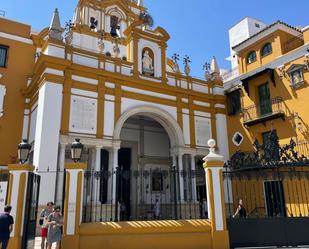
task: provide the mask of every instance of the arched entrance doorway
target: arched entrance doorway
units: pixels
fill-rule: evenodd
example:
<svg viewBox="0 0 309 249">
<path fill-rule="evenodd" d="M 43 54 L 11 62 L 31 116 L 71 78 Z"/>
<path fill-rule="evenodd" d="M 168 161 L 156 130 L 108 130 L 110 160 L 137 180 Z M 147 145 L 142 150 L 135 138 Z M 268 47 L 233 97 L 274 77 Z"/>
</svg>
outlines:
<svg viewBox="0 0 309 249">
<path fill-rule="evenodd" d="M 100 171 L 91 172 L 88 177 L 86 183 L 89 189 L 89 197 L 87 197 L 84 214 L 86 214 L 84 220 L 95 221 L 109 221 L 148 220 L 191 219 L 203 217 L 200 210 L 201 203 L 198 199 L 197 179 L 198 175 L 195 169 L 197 156 L 191 148 L 185 146 L 183 132 L 172 115 L 162 109 L 146 106 L 140 106 L 132 109 L 122 114 L 114 128 L 113 147 L 101 149 L 101 166 Z"/>
<path fill-rule="evenodd" d="M 172 214 L 171 202 L 175 202 L 175 188 L 171 189 L 172 182 L 174 182 L 174 178 L 172 170 L 173 161 L 171 155 L 171 144 L 169 136 L 164 128 L 161 124 L 152 118 L 142 115 L 137 114 L 126 120 L 120 132 L 121 147 L 118 153 L 118 160 L 119 172 L 117 180 L 117 200 L 120 204 L 121 220 L 135 219 L 133 217 L 143 217 L 143 219 L 149 219 L 155 217 L 162 218 Z"/>
<path fill-rule="evenodd" d="M 123 114 L 115 126 L 114 139 L 121 141 L 118 156 L 119 173 L 118 173 L 116 186 L 117 190 L 116 199 L 120 206 L 121 219 L 170 219 L 200 217 L 200 204 L 197 198 L 196 176 L 194 155 L 189 155 L 184 152 L 185 148 L 183 133 L 176 120 L 167 112 L 158 108 L 147 106 L 141 106 L 130 110 Z"/>
</svg>

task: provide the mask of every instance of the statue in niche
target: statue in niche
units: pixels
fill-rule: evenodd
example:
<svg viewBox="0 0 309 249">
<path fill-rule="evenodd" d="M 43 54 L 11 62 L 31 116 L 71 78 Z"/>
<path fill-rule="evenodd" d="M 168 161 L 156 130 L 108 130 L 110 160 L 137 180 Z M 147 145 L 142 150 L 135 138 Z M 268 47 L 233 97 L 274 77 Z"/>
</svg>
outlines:
<svg viewBox="0 0 309 249">
<path fill-rule="evenodd" d="M 142 64 L 143 74 L 149 75 L 152 76 L 154 75 L 154 71 L 153 60 L 149 54 L 149 52 L 150 51 L 146 50 L 143 55 Z"/>
</svg>

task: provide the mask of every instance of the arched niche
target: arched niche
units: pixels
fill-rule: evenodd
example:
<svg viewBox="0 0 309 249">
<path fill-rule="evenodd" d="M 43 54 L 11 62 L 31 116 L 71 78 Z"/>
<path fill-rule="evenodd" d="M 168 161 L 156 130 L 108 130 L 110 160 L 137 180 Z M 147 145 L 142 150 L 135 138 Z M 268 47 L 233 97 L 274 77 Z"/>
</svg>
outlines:
<svg viewBox="0 0 309 249">
<path fill-rule="evenodd" d="M 142 51 L 142 74 L 149 76 L 154 76 L 155 68 L 155 58 L 153 50 L 148 47 L 144 47 Z"/>
</svg>

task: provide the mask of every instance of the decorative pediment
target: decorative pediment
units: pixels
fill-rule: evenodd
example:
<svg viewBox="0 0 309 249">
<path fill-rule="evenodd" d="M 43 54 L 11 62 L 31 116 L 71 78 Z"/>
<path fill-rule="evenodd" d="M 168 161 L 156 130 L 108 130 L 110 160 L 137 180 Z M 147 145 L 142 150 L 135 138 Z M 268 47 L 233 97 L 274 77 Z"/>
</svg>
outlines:
<svg viewBox="0 0 309 249">
<path fill-rule="evenodd" d="M 170 39 L 170 35 L 169 34 L 166 30 L 159 26 L 160 27 L 157 27 L 154 31 L 155 33 L 161 35 L 165 41 L 168 41 Z"/>
<path fill-rule="evenodd" d="M 289 74 L 295 71 L 303 68 L 305 66 L 301 64 L 293 64 L 285 71 Z"/>
</svg>

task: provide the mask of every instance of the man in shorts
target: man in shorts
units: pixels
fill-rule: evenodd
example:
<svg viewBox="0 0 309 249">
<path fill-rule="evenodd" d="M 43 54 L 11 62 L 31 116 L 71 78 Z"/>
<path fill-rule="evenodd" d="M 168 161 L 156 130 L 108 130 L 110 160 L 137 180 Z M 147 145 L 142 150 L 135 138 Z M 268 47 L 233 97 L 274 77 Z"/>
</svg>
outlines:
<svg viewBox="0 0 309 249">
<path fill-rule="evenodd" d="M 6 249 L 7 248 L 10 237 L 10 233 L 12 232 L 13 228 L 14 221 L 12 216 L 10 214 L 12 207 L 10 206 L 5 206 L 4 211 L 4 213 L 1 213 L 0 216 L 0 244 L 2 249 Z"/>
<path fill-rule="evenodd" d="M 48 219 L 49 215 L 53 212 L 53 206 L 54 206 L 53 202 L 48 202 L 47 204 L 47 208 L 43 209 L 40 215 L 40 218 L 39 223 L 41 226 L 41 249 L 45 249 L 45 244 L 47 249 L 47 244 L 46 240 L 48 232 Z"/>
</svg>

